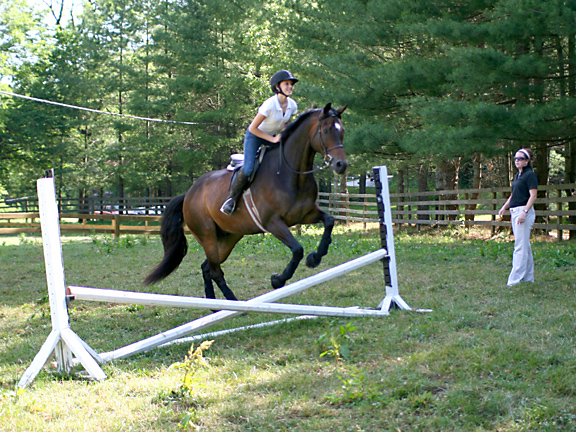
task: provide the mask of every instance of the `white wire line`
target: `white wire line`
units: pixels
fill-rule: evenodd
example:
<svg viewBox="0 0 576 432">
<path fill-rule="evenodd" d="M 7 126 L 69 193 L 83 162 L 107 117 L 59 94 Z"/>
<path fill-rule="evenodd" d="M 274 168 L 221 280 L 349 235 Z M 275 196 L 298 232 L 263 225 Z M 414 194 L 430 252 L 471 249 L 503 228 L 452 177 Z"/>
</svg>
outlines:
<svg viewBox="0 0 576 432">
<path fill-rule="evenodd" d="M 0 90 L 0 94 L 20 98 L 37 102 L 60 106 L 68 108 L 91 112 L 101 114 L 105 114 L 115 116 L 128 118 L 147 121 L 166 123 L 189 125 L 214 125 L 214 123 L 207 123 L 187 122 L 168 120 L 149 118 L 103 111 L 56 102 L 32 97 L 4 91 Z"/>
</svg>

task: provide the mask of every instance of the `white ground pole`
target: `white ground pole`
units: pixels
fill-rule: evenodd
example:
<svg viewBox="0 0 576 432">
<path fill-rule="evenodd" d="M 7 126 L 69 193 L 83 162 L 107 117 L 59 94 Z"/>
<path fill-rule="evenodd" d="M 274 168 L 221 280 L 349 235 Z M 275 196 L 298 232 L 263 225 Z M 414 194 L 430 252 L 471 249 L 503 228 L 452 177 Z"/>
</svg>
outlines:
<svg viewBox="0 0 576 432">
<path fill-rule="evenodd" d="M 58 211 L 55 194 L 54 178 L 40 178 L 37 183 L 45 263 L 51 315 L 52 331 L 19 382 L 17 387 L 24 387 L 33 381 L 42 368 L 54 354 L 59 371 L 69 371 L 72 363 L 72 353 L 76 356 L 89 374 L 96 379 L 105 379 L 106 376 L 94 358 L 98 359 L 98 355 L 85 344 L 70 328 L 66 299 L 66 294 Z"/>
<path fill-rule="evenodd" d="M 364 256 L 247 301 L 238 302 L 120 291 L 68 286 L 68 292 L 75 297 L 100 301 L 200 308 L 225 309 L 148 338 L 110 352 L 98 354 L 93 350 L 70 329 L 64 275 L 58 213 L 53 178 L 38 179 L 38 189 L 47 278 L 50 300 L 53 330 L 17 386 L 24 387 L 30 384 L 54 352 L 59 370 L 68 371 L 73 364 L 81 363 L 92 378 L 100 380 L 107 378 L 98 363 L 124 358 L 170 343 L 175 343 L 182 338 L 247 311 L 290 314 L 330 316 L 379 316 L 388 315 L 388 308 L 393 302 L 403 309 L 410 309 L 399 296 L 396 276 L 395 259 L 391 259 L 385 247 Z M 282 304 L 271 304 L 283 298 L 305 290 L 320 283 L 359 269 L 377 261 L 383 261 L 393 277 L 391 286 L 386 286 L 386 297 L 379 306 L 380 310 L 362 309 L 356 307 L 344 308 Z M 388 214 L 384 213 L 384 222 L 388 228 L 386 243 L 394 252 L 386 168 L 384 167 L 383 176 L 385 189 L 379 198 Z"/>
<path fill-rule="evenodd" d="M 404 310 L 411 310 L 410 306 L 405 302 L 399 294 L 394 241 L 391 209 L 387 167 L 385 166 L 373 167 L 373 169 L 376 187 L 380 225 L 381 246 L 388 251 L 388 256 L 383 260 L 386 289 L 386 295 L 378 307 L 383 311 L 389 311 L 392 305 Z"/>
</svg>

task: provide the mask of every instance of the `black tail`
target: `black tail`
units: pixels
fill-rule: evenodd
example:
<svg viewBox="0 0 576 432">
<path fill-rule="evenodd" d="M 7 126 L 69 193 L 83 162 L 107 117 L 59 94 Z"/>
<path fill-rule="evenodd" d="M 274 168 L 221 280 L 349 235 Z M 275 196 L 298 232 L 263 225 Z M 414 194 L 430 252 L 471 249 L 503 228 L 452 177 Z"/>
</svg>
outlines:
<svg viewBox="0 0 576 432">
<path fill-rule="evenodd" d="M 164 247 L 164 257 L 160 264 L 148 275 L 144 281 L 144 285 L 150 285 L 162 280 L 172 273 L 181 263 L 187 252 L 188 246 L 183 227 L 183 203 L 185 195 L 181 195 L 172 199 L 167 206 L 165 212 L 163 213 L 160 231 Z"/>
</svg>

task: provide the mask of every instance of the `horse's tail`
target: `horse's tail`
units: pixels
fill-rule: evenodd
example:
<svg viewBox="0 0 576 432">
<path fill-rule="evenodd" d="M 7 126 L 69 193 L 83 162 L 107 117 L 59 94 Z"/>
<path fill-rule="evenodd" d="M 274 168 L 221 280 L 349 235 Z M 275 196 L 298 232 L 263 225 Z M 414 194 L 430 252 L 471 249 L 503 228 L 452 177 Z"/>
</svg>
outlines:
<svg viewBox="0 0 576 432">
<path fill-rule="evenodd" d="M 148 275 L 144 281 L 144 285 L 150 285 L 162 280 L 172 273 L 181 263 L 187 253 L 188 247 L 183 227 L 184 220 L 183 217 L 183 203 L 185 195 L 180 195 L 171 200 L 163 213 L 160 231 L 164 248 L 164 256 L 160 264 Z"/>
</svg>

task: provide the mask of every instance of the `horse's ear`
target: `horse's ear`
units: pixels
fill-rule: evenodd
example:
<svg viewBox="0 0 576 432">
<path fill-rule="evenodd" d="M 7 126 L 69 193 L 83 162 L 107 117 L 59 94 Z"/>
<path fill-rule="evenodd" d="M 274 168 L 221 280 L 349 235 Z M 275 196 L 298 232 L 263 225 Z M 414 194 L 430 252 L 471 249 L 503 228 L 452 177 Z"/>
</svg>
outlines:
<svg viewBox="0 0 576 432">
<path fill-rule="evenodd" d="M 323 110 L 323 114 L 326 116 L 329 115 L 331 108 L 331 103 L 328 103 Z"/>
<path fill-rule="evenodd" d="M 340 116 L 345 110 L 346 110 L 347 106 L 347 105 L 337 110 Z"/>
</svg>

